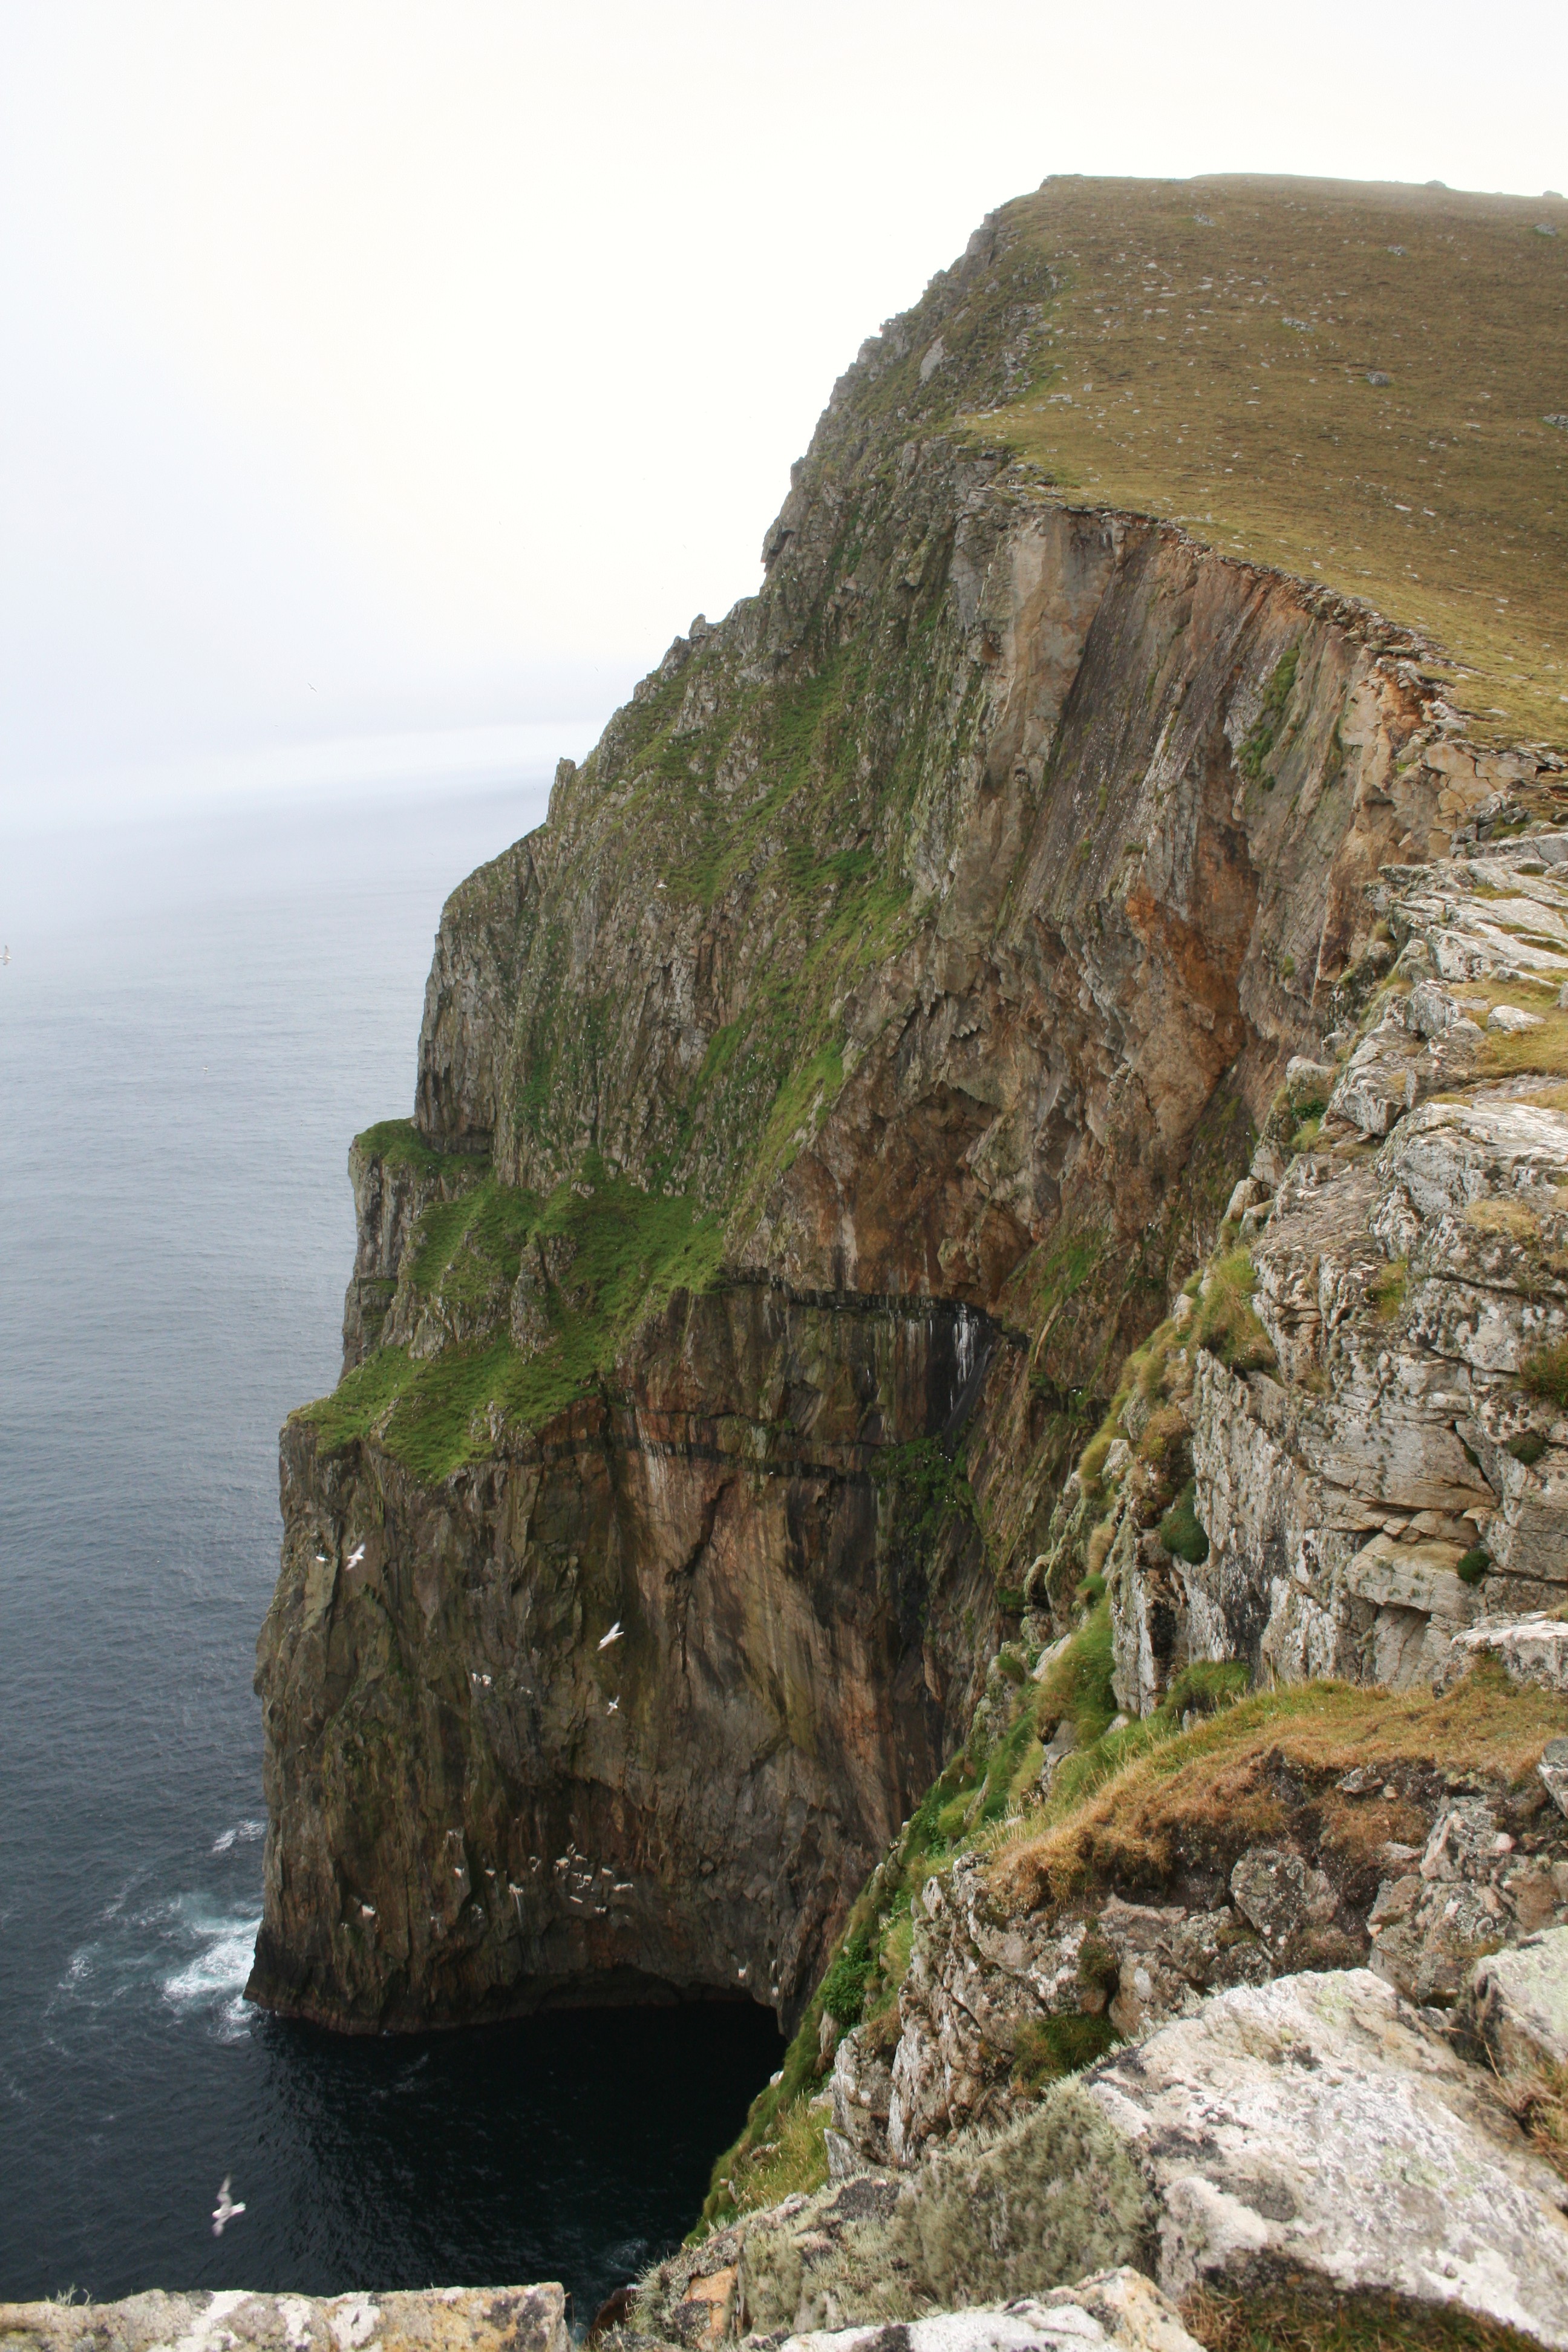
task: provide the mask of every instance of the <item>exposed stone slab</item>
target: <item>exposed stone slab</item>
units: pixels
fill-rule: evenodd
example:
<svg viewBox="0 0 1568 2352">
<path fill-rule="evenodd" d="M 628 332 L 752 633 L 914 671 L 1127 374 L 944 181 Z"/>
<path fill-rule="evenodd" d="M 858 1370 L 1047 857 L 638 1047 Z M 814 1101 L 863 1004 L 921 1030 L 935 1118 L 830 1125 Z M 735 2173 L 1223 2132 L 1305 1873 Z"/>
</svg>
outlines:
<svg viewBox="0 0 1568 2352">
<path fill-rule="evenodd" d="M 1525 2330 L 1551 2347 L 1568 2346 L 1568 2185 L 1530 2152 L 1498 2097 L 1390 1988 L 1364 1969 L 1291 1977 L 1216 1996 L 1196 2019 L 1177 2021 L 1085 2078 L 1085 2092 L 1142 2164 L 1159 2205 L 1160 2284 L 1178 2297 L 1198 2280 L 1306 2273 L 1336 2291 L 1383 2290 L 1462 2307 Z"/>
<path fill-rule="evenodd" d="M 520 2287 L 346 2294 L 330 2299 L 227 2290 L 211 2294 L 146 2293 L 114 2303 L 80 2305 L 49 2302 L 0 2304 L 0 2344 L 8 2352 L 571 2352 L 564 2294 L 559 2284 Z"/>
<path fill-rule="evenodd" d="M 1445 1662 L 1442 1681 L 1449 1684 L 1479 1655 L 1499 1658 L 1513 1683 L 1536 1685 L 1568 1695 L 1568 1621 L 1539 1614 L 1521 1617 L 1487 1617 L 1454 1635 L 1449 1658 Z"/>
<path fill-rule="evenodd" d="M 1165 2295 L 1143 2274 L 1124 2266 L 1038 2297 L 1018 2298 L 1008 2304 L 929 2315 L 896 2328 L 896 2348 L 886 2327 L 873 2326 L 807 2333 L 788 2337 L 781 2352 L 1080 2352 L 1097 2347 L 1116 2347 L 1116 2352 L 1202 2352 Z"/>
</svg>

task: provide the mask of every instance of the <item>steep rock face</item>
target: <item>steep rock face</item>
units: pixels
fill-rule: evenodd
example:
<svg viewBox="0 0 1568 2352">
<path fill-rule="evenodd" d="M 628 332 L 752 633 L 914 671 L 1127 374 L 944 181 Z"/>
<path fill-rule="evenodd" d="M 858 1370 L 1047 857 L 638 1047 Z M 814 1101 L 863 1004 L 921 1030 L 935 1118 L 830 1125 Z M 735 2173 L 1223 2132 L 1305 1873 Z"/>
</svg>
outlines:
<svg viewBox="0 0 1568 2352">
<path fill-rule="evenodd" d="M 972 1528 L 950 1539 L 934 1596 L 919 1544 L 893 1552 L 900 1505 L 869 1474 L 880 1448 L 961 1412 L 990 1345 L 972 1316 L 929 1305 L 831 1311 L 752 1282 L 675 1303 L 623 1360 L 621 1395 L 583 1402 L 500 1458 L 464 1466 L 431 1490 L 380 1450 L 324 1455 L 309 1423 L 284 1433 L 285 1568 L 267 1631 L 269 1839 L 257 1989 L 304 2013 L 396 2025 L 575 1998 L 647 1998 L 705 1988 L 796 2006 L 828 1932 L 958 1732 L 968 1688 L 967 1615 L 993 1604 Z M 305 1692 L 318 1711 L 303 1725 L 291 1708 Z"/>
<path fill-rule="evenodd" d="M 1120 1503 L 1110 1558 L 1122 1704 L 1144 1714 L 1186 1660 L 1243 1659 L 1260 1675 L 1292 1681 L 1330 1675 L 1399 1687 L 1444 1676 L 1453 1639 L 1480 1617 L 1556 1613 L 1568 1600 L 1568 1435 L 1563 1372 L 1568 1316 L 1568 1014 L 1556 1000 L 1568 973 L 1567 836 L 1539 830 L 1426 866 L 1389 869 L 1368 893 L 1400 953 L 1358 1036 L 1344 1032 L 1338 1063 L 1298 1071 L 1275 1121 L 1302 1139 L 1288 1161 L 1266 1132 L 1238 1219 L 1263 1360 L 1227 1365 L 1205 1347 L 1192 1348 L 1185 1403 L 1204 1558 L 1173 1559 L 1128 1496 Z M 1298 1128 L 1304 1088 L 1321 1114 Z"/>
<path fill-rule="evenodd" d="M 963 1730 L 1005 1602 L 1039 1557 L 1059 1475 L 1125 1353 L 1206 1250 L 1284 1062 L 1316 1044 L 1333 983 L 1369 952 L 1368 882 L 1394 850 L 1434 856 L 1492 784 L 1394 632 L 1327 593 L 1218 558 L 1170 527 L 1077 506 L 946 418 L 1024 363 L 1041 286 L 1011 278 L 1005 230 L 994 226 L 841 380 L 768 545 L 763 593 L 675 643 L 580 771 L 563 764 L 546 825 L 475 875 L 447 904 L 426 996 L 414 1127 L 371 1130 L 353 1160 L 360 1231 L 341 1389 L 285 1433 L 283 1572 L 259 1648 L 270 1831 L 253 1997 L 342 2024 L 405 2024 L 665 1987 L 754 1992 L 794 2015 L 866 1867 Z M 927 391 L 919 354 L 959 305 L 984 294 L 1006 331 Z"/>
</svg>

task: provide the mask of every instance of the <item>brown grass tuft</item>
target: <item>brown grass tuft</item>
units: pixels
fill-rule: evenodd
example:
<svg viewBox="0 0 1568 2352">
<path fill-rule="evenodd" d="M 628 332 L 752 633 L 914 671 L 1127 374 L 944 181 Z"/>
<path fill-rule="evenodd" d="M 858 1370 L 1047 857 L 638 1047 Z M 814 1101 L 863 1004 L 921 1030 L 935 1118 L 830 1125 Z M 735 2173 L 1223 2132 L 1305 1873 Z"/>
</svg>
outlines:
<svg viewBox="0 0 1568 2352">
<path fill-rule="evenodd" d="M 1352 1807 L 1335 1798 L 1332 1781 L 1360 1765 L 1420 1762 L 1445 1769 L 1458 1756 L 1469 1771 L 1514 1779 L 1532 1769 L 1547 1741 L 1568 1731 L 1568 1700 L 1539 1690 L 1513 1688 L 1500 1669 L 1488 1661 L 1440 1699 L 1426 1691 L 1396 1694 L 1319 1683 L 1257 1694 L 1133 1759 L 1062 1818 L 1026 1817 L 995 1845 L 993 1875 L 1001 1899 L 1015 1907 L 1033 1907 L 1102 1882 L 1151 1885 L 1167 1876 L 1182 1856 L 1230 1853 L 1278 1833 L 1285 1813 L 1279 1782 L 1286 1772 L 1321 1788 L 1324 1843 L 1372 1853 L 1381 1843 L 1424 1827 L 1400 1800 L 1380 1800 Z"/>
<path fill-rule="evenodd" d="M 1522 1244 L 1529 1244 L 1540 1239 L 1540 1226 L 1537 1217 L 1521 1202 L 1501 1199 L 1487 1199 L 1470 1203 L 1465 1211 L 1464 1223 L 1483 1233 L 1505 1235 Z"/>
<path fill-rule="evenodd" d="M 1210 2352 L 1536 2352 L 1535 2339 L 1510 2327 L 1448 2305 L 1440 2305 L 1365 2290 L 1343 2298 L 1332 2295 L 1316 2280 L 1304 2280 L 1298 2285 L 1278 2284 L 1247 2289 L 1205 2284 L 1193 2289 L 1182 2305 L 1182 2317 L 1190 2333 Z"/>
</svg>

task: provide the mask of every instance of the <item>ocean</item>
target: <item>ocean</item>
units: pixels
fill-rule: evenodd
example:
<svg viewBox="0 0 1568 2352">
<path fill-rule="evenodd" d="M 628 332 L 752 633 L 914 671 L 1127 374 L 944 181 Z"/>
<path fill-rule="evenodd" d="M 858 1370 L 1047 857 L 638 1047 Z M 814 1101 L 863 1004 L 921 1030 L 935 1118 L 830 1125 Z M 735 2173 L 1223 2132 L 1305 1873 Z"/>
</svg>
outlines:
<svg viewBox="0 0 1568 2352">
<path fill-rule="evenodd" d="M 86 824 L 6 841 L 0 872 L 0 2298 L 243 2286 L 314 2293 L 562 2279 L 579 2319 L 690 2225 L 711 2163 L 783 2053 L 771 2014 L 752 2007 L 574 2013 L 426 2037 L 342 2039 L 253 2012 L 240 1998 L 260 1907 L 260 1736 L 252 1652 L 278 1567 L 276 1430 L 289 1407 L 332 1386 L 353 1233 L 345 1151 L 357 1129 L 410 1108 L 422 992 L 441 901 L 465 873 L 542 819 L 547 787 L 542 776 L 505 788 L 447 784 Z M 247 2210 L 216 2239 L 208 2217 L 225 2176 Z"/>
</svg>

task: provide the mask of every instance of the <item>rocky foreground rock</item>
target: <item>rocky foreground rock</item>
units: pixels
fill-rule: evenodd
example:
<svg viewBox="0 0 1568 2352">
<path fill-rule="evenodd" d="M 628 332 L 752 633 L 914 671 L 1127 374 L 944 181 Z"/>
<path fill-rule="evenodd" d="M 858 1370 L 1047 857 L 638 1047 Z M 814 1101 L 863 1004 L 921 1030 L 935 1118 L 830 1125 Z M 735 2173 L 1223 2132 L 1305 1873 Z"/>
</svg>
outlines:
<svg viewBox="0 0 1568 2352">
<path fill-rule="evenodd" d="M 1568 2180 L 1531 2147 L 1490 2074 L 1456 2053 L 1439 2013 L 1417 2011 L 1379 1976 L 1361 1969 L 1307 1972 L 1223 1992 L 1048 2091 L 997 2133 L 951 2138 L 902 2175 L 868 2172 L 737 2222 L 658 2272 L 643 2294 L 638 2324 L 679 2341 L 888 2325 L 934 2308 L 1042 2294 L 1098 2269 L 1126 2263 L 1144 2270 L 1175 2303 L 1201 2286 L 1258 2290 L 1279 2284 L 1342 2301 L 1373 2293 L 1467 2310 L 1553 2347 L 1568 2344 Z M 1568 1960 L 1554 1955 L 1558 1998 L 1568 1984 Z"/>
<path fill-rule="evenodd" d="M 230 2289 L 210 2294 L 147 2293 L 108 2305 L 58 2301 L 0 2305 L 0 2342 L 11 2352 L 568 2352 L 571 2342 L 563 2288 L 551 2284 L 509 2289 L 435 2289 L 375 2295 L 356 2293 L 326 2299 Z"/>
</svg>

